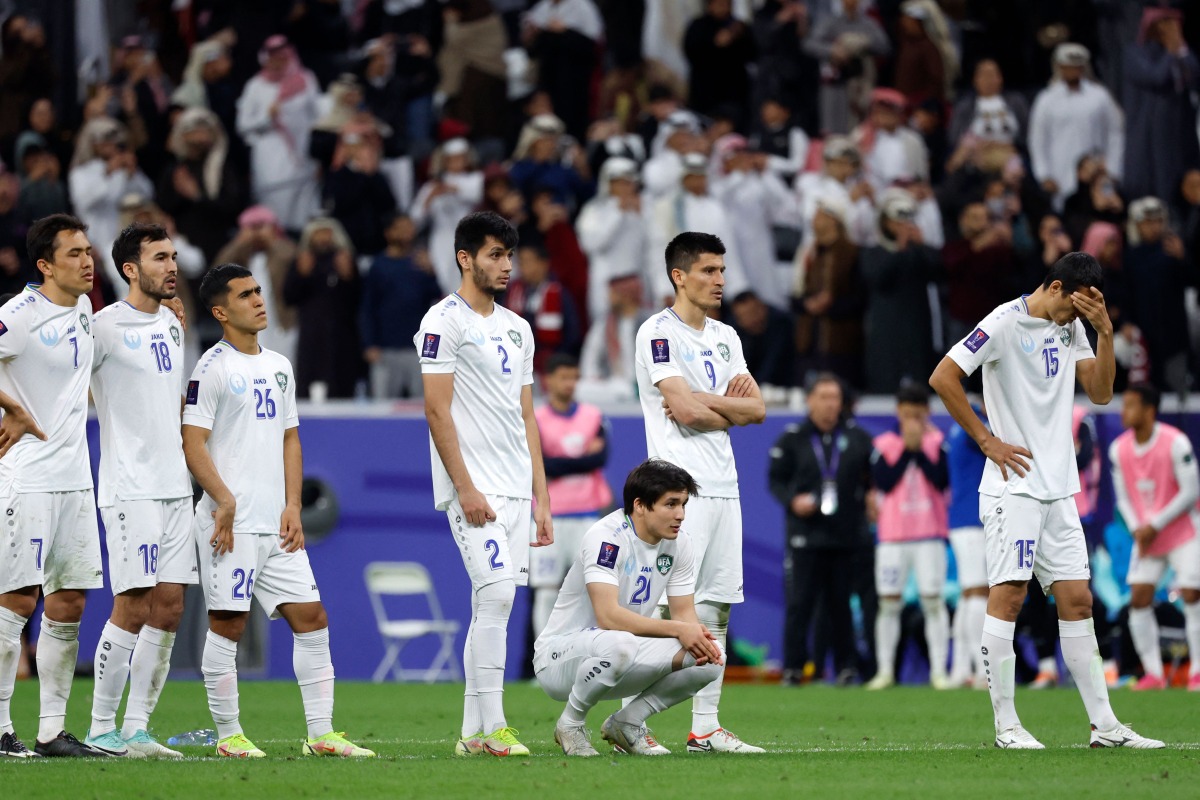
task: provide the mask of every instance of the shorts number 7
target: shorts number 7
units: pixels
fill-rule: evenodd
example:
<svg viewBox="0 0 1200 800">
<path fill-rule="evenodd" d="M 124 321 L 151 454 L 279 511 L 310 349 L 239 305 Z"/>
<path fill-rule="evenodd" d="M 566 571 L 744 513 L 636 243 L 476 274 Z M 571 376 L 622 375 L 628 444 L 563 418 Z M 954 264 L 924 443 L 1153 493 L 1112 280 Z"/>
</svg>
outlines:
<svg viewBox="0 0 1200 800">
<path fill-rule="evenodd" d="M 43 568 L 42 560 L 43 550 L 43 539 L 39 538 L 30 538 L 31 545 L 35 550 L 36 569 L 40 570 Z"/>
</svg>

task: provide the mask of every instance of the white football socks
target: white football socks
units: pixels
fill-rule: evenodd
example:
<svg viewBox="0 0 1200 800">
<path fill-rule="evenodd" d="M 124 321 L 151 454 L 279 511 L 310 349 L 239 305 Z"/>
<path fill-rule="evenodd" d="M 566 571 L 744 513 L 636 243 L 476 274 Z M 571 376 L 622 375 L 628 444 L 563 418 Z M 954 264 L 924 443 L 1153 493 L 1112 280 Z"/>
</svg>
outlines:
<svg viewBox="0 0 1200 800">
<path fill-rule="evenodd" d="M 293 665 L 297 681 L 300 686 L 309 738 L 314 739 L 333 731 L 332 721 L 335 677 L 330 652 L 328 627 L 317 631 L 306 633 L 294 633 Z"/>
<path fill-rule="evenodd" d="M 947 670 L 947 659 L 949 643 L 949 616 L 944 600 L 939 596 L 921 598 L 921 605 L 924 618 L 924 629 L 930 665 L 930 675 L 933 680 L 945 678 Z"/>
<path fill-rule="evenodd" d="M 963 633 L 966 638 L 966 649 L 969 655 L 968 668 L 972 667 L 971 672 L 976 676 L 983 676 L 983 671 L 980 650 L 987 607 L 987 596 L 973 596 L 965 598 L 959 613 L 963 615 Z"/>
<path fill-rule="evenodd" d="M 478 601 L 477 594 L 472 590 L 472 615 L 470 624 L 466 633 L 463 655 L 463 665 L 465 682 L 464 693 L 464 705 L 461 737 L 465 739 L 474 735 L 482 730 L 482 721 L 479 705 L 478 688 L 476 682 L 476 664 L 474 656 L 473 636 L 478 608 Z"/>
<path fill-rule="evenodd" d="M 1185 629 L 1190 665 L 1190 677 L 1200 676 L 1200 601 L 1184 605 Z"/>
<path fill-rule="evenodd" d="M 993 707 L 996 731 L 1000 732 L 1020 723 L 1015 707 L 1015 668 L 1016 658 L 1014 646 L 1015 622 L 1008 622 L 986 614 L 981 639 L 981 653 L 984 672 L 987 677 L 989 692 Z"/>
<path fill-rule="evenodd" d="M 11 700 L 14 690 L 21 650 L 21 633 L 29 620 L 6 608 L 0 607 L 0 734 L 14 732 L 11 716 Z"/>
<path fill-rule="evenodd" d="M 724 667 L 723 663 L 719 668 L 719 676 L 703 685 L 694 695 L 691 732 L 701 736 L 711 733 L 720 728 L 718 709 L 723 685 Z M 723 652 L 728 652 L 727 641 L 728 627 L 731 604 L 725 603 L 705 602 L 695 604 L 697 616 L 700 622 L 706 626 L 720 646 Z"/>
<path fill-rule="evenodd" d="M 129 739 L 140 730 L 148 730 L 149 718 L 155 708 L 163 690 L 170 667 L 171 655 L 176 635 L 147 625 L 139 632 L 131 660 L 129 678 L 130 687 L 122 729 L 122 738 Z"/>
<path fill-rule="evenodd" d="M 57 737 L 65 728 L 66 711 L 79 649 L 78 635 L 80 624 L 55 622 L 49 619 L 43 613 L 36 657 L 40 687 L 40 700 L 41 704 L 38 741 L 47 742 Z"/>
<path fill-rule="evenodd" d="M 94 659 L 94 670 L 95 680 L 93 693 L 92 718 L 89 735 L 98 736 L 115 730 L 117 712 L 130 672 L 130 660 L 139 635 L 125 630 L 108 620 L 104 627 L 96 648 Z"/>
<path fill-rule="evenodd" d="M 1145 674 L 1162 679 L 1163 673 L 1159 627 L 1153 606 L 1142 608 L 1129 608 L 1128 627 L 1135 651 L 1139 657 Z"/>
<path fill-rule="evenodd" d="M 1102 730 L 1110 730 L 1119 724 L 1111 708 L 1102 660 L 1099 654 L 1093 620 L 1089 619 L 1071 621 L 1059 620 L 1060 645 L 1064 660 L 1076 685 L 1085 706 L 1090 722 Z"/>
<path fill-rule="evenodd" d="M 950 680 L 956 684 L 963 684 L 969 679 L 972 673 L 972 662 L 965 632 L 965 598 L 961 598 L 956 609 L 951 621 L 951 661 Z"/>
<path fill-rule="evenodd" d="M 217 729 L 218 739 L 223 739 L 243 732 L 239 722 L 238 681 L 236 662 L 238 643 L 208 630 L 202 657 L 202 671 L 210 711 Z"/>
<path fill-rule="evenodd" d="M 650 716 L 680 703 L 690 697 L 694 697 L 706 687 L 721 679 L 723 672 L 723 666 L 714 664 L 696 666 L 694 658 L 689 655 L 685 660 L 685 668 L 665 675 L 644 690 L 616 714 L 618 721 L 628 724 L 643 725 Z"/>
<path fill-rule="evenodd" d="M 515 594 L 515 583 L 509 579 L 477 589 L 478 609 L 471 628 L 477 690 L 479 697 L 479 711 L 482 722 L 482 729 L 486 735 L 507 726 L 503 705 L 503 689 L 507 647 L 507 626 Z"/>
<path fill-rule="evenodd" d="M 902 605 L 900 599 L 880 598 L 876 621 L 875 640 L 876 646 L 877 674 L 894 677 L 894 666 L 896 651 L 900 639 L 901 615 Z"/>
</svg>

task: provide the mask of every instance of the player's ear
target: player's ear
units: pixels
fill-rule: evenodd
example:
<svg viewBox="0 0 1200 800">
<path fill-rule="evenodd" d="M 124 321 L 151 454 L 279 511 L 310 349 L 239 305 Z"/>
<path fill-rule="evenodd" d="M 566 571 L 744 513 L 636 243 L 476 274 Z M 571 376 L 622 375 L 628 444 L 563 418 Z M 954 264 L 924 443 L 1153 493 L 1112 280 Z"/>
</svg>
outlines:
<svg viewBox="0 0 1200 800">
<path fill-rule="evenodd" d="M 458 250 L 456 253 L 456 257 L 460 270 L 464 270 L 470 268 L 470 254 L 464 250 Z"/>
<path fill-rule="evenodd" d="M 211 309 L 211 312 L 214 318 L 219 322 L 223 322 L 229 320 L 224 308 L 218 305 L 214 305 Z"/>
<path fill-rule="evenodd" d="M 122 272 L 129 278 L 131 283 L 137 276 L 136 270 L 137 268 L 137 264 L 126 261 L 121 265 Z"/>
</svg>

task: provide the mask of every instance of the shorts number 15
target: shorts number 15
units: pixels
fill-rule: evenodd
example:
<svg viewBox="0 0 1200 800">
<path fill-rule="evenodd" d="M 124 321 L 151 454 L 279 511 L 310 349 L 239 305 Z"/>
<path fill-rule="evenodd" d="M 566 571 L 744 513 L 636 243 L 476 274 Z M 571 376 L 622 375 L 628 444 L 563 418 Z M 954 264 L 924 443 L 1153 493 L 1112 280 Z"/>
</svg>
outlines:
<svg viewBox="0 0 1200 800">
<path fill-rule="evenodd" d="M 1014 545 L 1017 553 L 1018 568 L 1025 569 L 1031 569 L 1034 564 L 1034 558 L 1035 544 L 1034 540 L 1017 540 Z"/>
</svg>

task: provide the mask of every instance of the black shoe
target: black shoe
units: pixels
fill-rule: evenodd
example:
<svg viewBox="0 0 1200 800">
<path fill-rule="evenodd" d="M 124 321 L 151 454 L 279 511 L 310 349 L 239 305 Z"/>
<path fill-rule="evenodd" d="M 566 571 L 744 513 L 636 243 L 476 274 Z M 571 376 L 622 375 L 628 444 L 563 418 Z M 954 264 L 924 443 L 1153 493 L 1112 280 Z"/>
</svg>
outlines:
<svg viewBox="0 0 1200 800">
<path fill-rule="evenodd" d="M 835 679 L 835 685 L 839 687 L 845 687 L 855 685 L 858 681 L 858 672 L 852 668 L 843 668 L 837 675 Z"/>
<path fill-rule="evenodd" d="M 16 737 L 14 733 L 5 733 L 0 736 L 0 758 L 8 757 L 17 758 L 21 758 L 40 757 L 40 754 L 31 751 Z"/>
<path fill-rule="evenodd" d="M 46 757 L 82 757 L 86 758 L 101 757 L 107 757 L 107 754 L 90 748 L 66 731 L 61 731 L 59 735 L 49 742 L 36 741 L 35 750 L 37 754 Z"/>
</svg>

